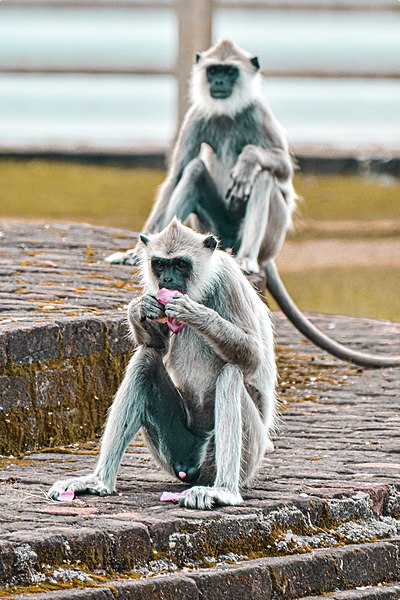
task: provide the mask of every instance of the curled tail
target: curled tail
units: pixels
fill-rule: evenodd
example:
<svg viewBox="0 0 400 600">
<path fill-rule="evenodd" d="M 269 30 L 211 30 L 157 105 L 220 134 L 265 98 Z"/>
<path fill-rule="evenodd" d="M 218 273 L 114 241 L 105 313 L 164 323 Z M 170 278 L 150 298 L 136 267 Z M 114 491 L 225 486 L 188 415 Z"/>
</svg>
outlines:
<svg viewBox="0 0 400 600">
<path fill-rule="evenodd" d="M 359 352 L 351 349 L 337 342 L 326 335 L 315 326 L 303 315 L 290 296 L 281 280 L 274 261 L 272 260 L 266 263 L 264 267 L 267 279 L 267 288 L 284 313 L 296 328 L 306 337 L 315 344 L 327 352 L 340 359 L 346 361 L 365 367 L 380 368 L 400 366 L 400 356 L 385 356 Z"/>
</svg>

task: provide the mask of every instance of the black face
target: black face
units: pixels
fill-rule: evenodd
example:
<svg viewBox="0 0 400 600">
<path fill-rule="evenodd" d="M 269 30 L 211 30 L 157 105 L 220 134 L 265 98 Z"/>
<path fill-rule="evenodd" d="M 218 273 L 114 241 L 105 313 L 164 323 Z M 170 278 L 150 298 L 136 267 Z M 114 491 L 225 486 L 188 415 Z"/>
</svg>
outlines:
<svg viewBox="0 0 400 600">
<path fill-rule="evenodd" d="M 182 256 L 170 259 L 158 257 L 152 257 L 151 262 L 152 270 L 158 279 L 159 283 L 159 288 L 165 288 L 179 291 L 186 294 L 188 280 L 193 270 L 193 266 L 191 260 L 187 257 Z"/>
<path fill-rule="evenodd" d="M 216 65 L 207 66 L 207 79 L 210 85 L 210 96 L 217 99 L 225 99 L 231 96 L 233 90 L 236 82 L 239 76 L 239 70 L 236 66 L 230 65 Z"/>
</svg>

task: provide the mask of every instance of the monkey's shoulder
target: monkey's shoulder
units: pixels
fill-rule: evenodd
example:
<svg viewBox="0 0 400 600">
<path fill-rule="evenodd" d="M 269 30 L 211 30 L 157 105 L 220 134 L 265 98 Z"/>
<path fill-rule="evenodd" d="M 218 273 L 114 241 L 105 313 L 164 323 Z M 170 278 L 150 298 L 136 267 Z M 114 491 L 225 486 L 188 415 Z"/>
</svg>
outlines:
<svg viewBox="0 0 400 600">
<path fill-rule="evenodd" d="M 218 154 L 224 150 L 227 141 L 229 141 L 229 147 L 237 156 L 245 146 L 250 144 L 262 147 L 269 147 L 272 145 L 269 133 L 271 125 L 272 114 L 268 111 L 268 107 L 263 106 L 261 102 L 257 102 L 247 107 L 233 116 L 227 115 L 213 115 L 209 117 L 200 117 L 194 132 L 198 139 L 199 143 L 205 142 L 209 144 L 214 150 Z"/>
</svg>

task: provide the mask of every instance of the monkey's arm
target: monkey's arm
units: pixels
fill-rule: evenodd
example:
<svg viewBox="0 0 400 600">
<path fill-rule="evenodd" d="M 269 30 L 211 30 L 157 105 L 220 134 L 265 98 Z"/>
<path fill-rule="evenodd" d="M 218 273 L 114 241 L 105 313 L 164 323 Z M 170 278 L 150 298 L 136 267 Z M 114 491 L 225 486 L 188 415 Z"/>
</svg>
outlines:
<svg viewBox="0 0 400 600">
<path fill-rule="evenodd" d="M 185 295 L 169 301 L 165 311 L 167 316 L 176 318 L 190 326 L 205 338 L 221 358 L 228 363 L 236 365 L 246 374 L 251 374 L 257 369 L 260 363 L 261 351 L 259 341 L 256 335 L 241 328 L 237 325 L 225 319 L 214 310 L 192 300 L 189 296 Z"/>
<path fill-rule="evenodd" d="M 171 164 L 167 178 L 160 188 L 159 194 L 150 214 L 144 226 L 143 231 L 147 233 L 157 233 L 168 223 L 164 223 L 163 219 L 172 194 L 175 188 L 182 176 L 184 169 L 191 160 L 198 156 L 202 140 L 200 131 L 201 127 L 201 121 L 195 117 L 193 109 L 187 113 L 179 133 L 177 141 L 174 148 Z"/>
<path fill-rule="evenodd" d="M 147 294 L 131 301 L 128 307 L 128 320 L 132 334 L 137 345 L 141 345 L 153 348 L 160 351 L 165 351 L 168 345 L 169 335 L 169 331 L 167 325 L 162 323 L 156 322 L 154 320 L 165 316 L 164 306 L 151 294 Z"/>
<path fill-rule="evenodd" d="M 259 173 L 264 170 L 268 171 L 275 177 L 278 182 L 283 184 L 291 180 L 293 173 L 293 166 L 289 155 L 285 149 L 281 148 L 264 148 L 250 144 L 245 146 L 239 156 L 235 165 L 230 174 L 232 182 L 226 194 L 226 198 L 248 200 L 254 185 L 254 183 Z"/>
</svg>

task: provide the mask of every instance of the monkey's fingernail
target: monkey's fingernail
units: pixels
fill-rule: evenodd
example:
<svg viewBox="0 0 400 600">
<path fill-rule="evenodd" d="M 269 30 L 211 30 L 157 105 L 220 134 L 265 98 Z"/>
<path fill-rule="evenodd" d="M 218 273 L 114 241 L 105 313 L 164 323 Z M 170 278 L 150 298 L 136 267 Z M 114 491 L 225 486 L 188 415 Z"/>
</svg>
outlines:
<svg viewBox="0 0 400 600">
<path fill-rule="evenodd" d="M 181 479 L 185 479 L 187 475 L 185 472 L 181 471 L 178 474 L 179 478 Z"/>
</svg>

